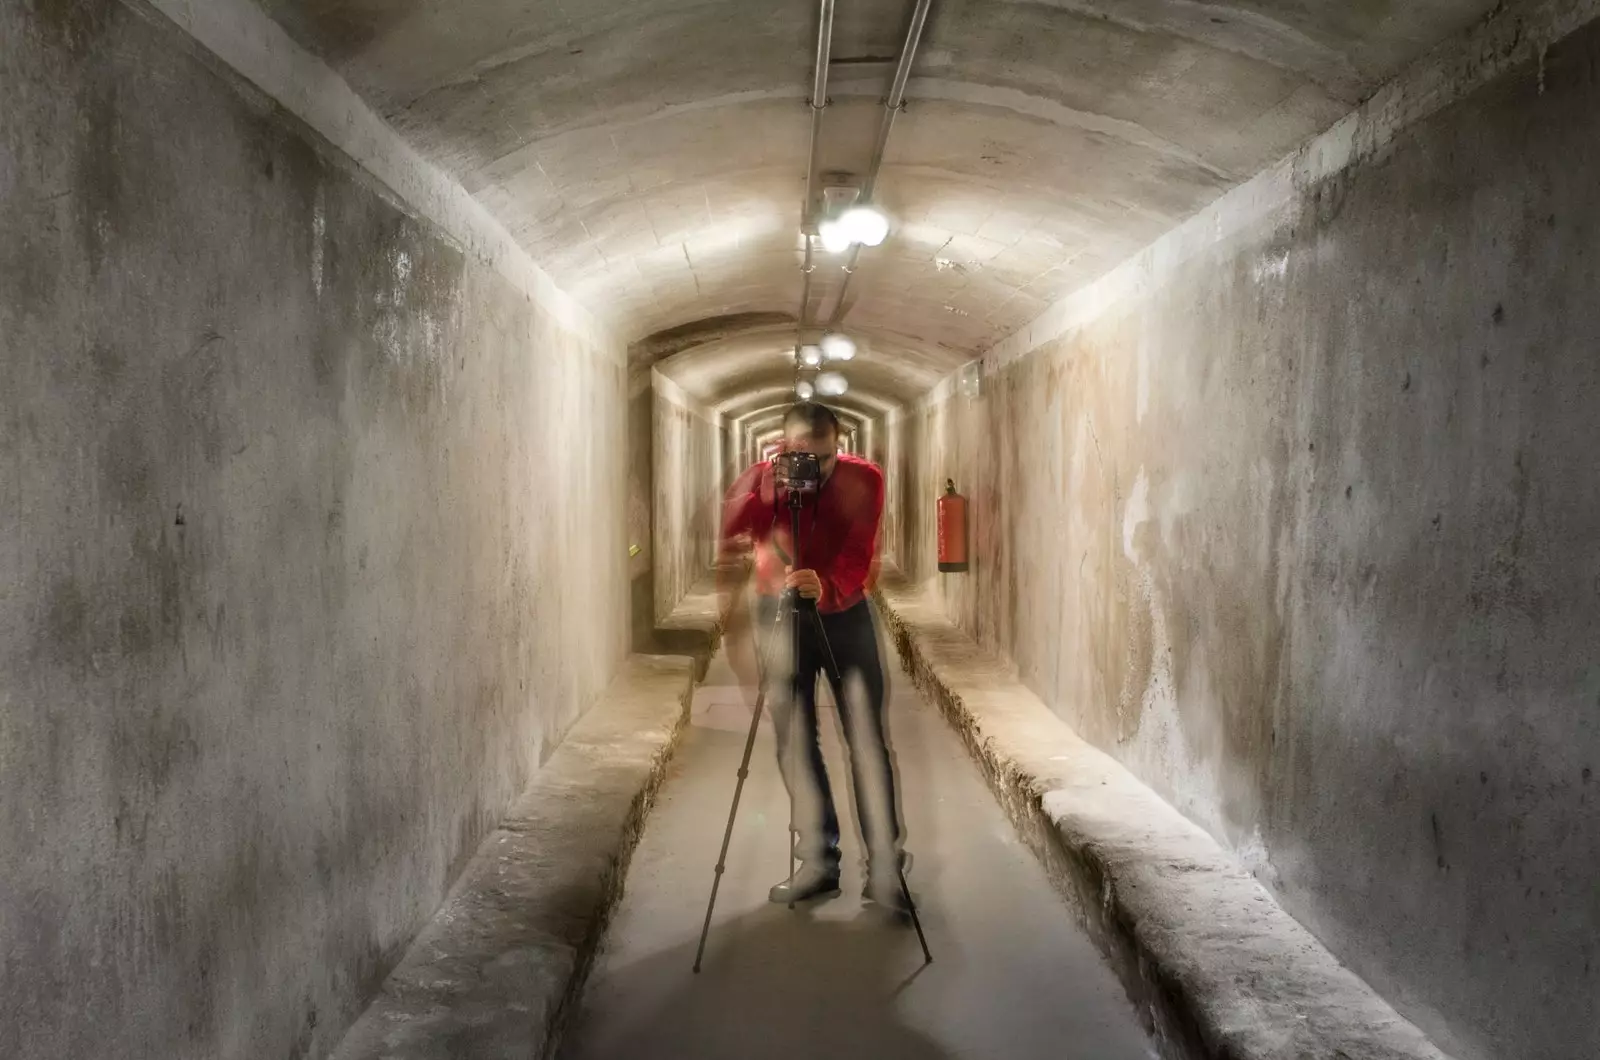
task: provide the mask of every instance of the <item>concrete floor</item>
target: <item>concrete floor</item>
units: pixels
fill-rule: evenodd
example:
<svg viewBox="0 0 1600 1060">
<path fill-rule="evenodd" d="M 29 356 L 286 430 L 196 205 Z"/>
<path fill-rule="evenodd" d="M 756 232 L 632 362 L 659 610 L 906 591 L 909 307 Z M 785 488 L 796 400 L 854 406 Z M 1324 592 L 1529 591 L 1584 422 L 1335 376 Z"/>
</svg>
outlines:
<svg viewBox="0 0 1600 1060">
<path fill-rule="evenodd" d="M 953 732 L 911 686 L 885 644 L 891 691 L 890 737 L 900 778 L 908 848 L 917 858 L 910 878 L 935 962 L 925 968 L 914 932 L 861 907 L 858 833 L 836 713 L 824 711 L 824 745 L 846 835 L 844 894 L 805 911 L 768 904 L 767 888 L 788 874 L 787 799 L 775 763 L 769 720 L 764 717 L 737 820 L 701 975 L 691 970 L 749 718 L 726 662 L 719 655 L 693 703 L 692 724 L 646 826 L 622 900 L 562 1055 L 567 1060 L 614 1058 L 812 1058 L 1147 1060 L 1155 1055 L 1118 983 L 1052 890 L 1034 856 L 1020 844 Z"/>
</svg>

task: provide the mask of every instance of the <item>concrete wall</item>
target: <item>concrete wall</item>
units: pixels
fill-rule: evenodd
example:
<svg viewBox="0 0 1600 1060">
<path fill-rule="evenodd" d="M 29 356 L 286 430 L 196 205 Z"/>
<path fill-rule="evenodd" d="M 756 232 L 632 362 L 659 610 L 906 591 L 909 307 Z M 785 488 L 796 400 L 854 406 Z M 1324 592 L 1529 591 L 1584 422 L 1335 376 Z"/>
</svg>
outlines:
<svg viewBox="0 0 1600 1060">
<path fill-rule="evenodd" d="M 714 557 L 720 522 L 722 493 L 727 484 L 723 480 L 723 428 L 717 418 L 662 372 L 653 372 L 653 481 L 654 501 L 653 540 L 654 603 L 656 619 L 665 619 L 693 586 L 707 574 Z"/>
<path fill-rule="evenodd" d="M 627 468 L 627 531 L 629 555 L 630 601 L 630 645 L 634 652 L 651 652 L 657 650 L 656 639 L 654 507 L 654 476 L 655 392 L 653 384 L 654 372 L 648 364 L 630 366 L 627 388 L 626 434 Z"/>
<path fill-rule="evenodd" d="M 522 288 L 407 211 L 255 90 L 236 82 L 171 25 L 142 7 L 35 2 L 0 6 L 0 649 L 0 1049 L 9 1059 L 323 1056 L 445 890 L 461 861 L 613 672 L 625 649 L 622 354 L 564 326 L 572 311 Z"/>
<path fill-rule="evenodd" d="M 1330 137 L 1172 236 L 1062 313 L 1053 334 L 992 353 L 979 398 L 939 391 L 913 424 L 912 572 L 941 586 L 950 614 L 979 639 L 1008 653 L 1024 679 L 1064 717 L 1236 851 L 1314 932 L 1453 1052 L 1468 1060 L 1563 1060 L 1600 1054 L 1600 778 L 1600 364 L 1599 27 L 1534 52 L 1511 23 L 1382 99 L 1340 131 L 1348 165 L 1326 166 Z M 934 574 L 930 495 L 947 474 L 974 500 L 977 571 L 970 575 Z M 1505 74 L 1404 130 L 1380 128 L 1413 89 L 1515 54 Z"/>
<path fill-rule="evenodd" d="M 912 492 L 912 450 L 908 442 L 910 429 L 920 421 L 896 410 L 885 415 L 875 423 L 873 459 L 880 464 L 885 476 L 885 503 L 880 550 L 885 563 L 899 565 L 908 551 L 908 522 L 906 508 L 911 503 L 933 503 Z"/>
</svg>

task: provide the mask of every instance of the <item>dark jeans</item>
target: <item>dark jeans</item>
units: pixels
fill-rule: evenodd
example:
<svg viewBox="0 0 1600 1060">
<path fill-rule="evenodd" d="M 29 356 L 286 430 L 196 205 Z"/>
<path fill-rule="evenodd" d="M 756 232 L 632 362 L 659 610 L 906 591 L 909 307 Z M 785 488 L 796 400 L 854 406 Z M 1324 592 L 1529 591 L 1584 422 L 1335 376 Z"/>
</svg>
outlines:
<svg viewBox="0 0 1600 1060">
<path fill-rule="evenodd" d="M 810 613 L 803 609 L 784 619 L 769 659 L 767 690 L 776 732 L 780 769 L 795 805 L 796 857 L 805 862 L 820 862 L 837 869 L 840 859 L 838 818 L 820 746 L 816 696 L 818 672 L 826 672 L 826 660 Z M 858 814 L 871 865 L 895 865 L 900 840 L 894 780 L 884 731 L 885 681 L 870 603 L 864 601 L 841 613 L 819 615 L 843 684 L 830 682 L 848 743 Z M 758 598 L 757 617 L 764 647 L 771 637 L 779 602 L 771 597 Z M 791 661 L 793 637 L 790 621 L 800 623 L 799 659 Z"/>
</svg>

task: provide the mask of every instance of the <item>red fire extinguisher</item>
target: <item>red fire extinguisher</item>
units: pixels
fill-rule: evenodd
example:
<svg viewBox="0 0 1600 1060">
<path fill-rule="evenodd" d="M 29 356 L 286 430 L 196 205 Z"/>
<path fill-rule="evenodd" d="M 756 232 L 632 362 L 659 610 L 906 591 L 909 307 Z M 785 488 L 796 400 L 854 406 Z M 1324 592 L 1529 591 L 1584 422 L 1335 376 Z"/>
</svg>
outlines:
<svg viewBox="0 0 1600 1060">
<path fill-rule="evenodd" d="M 956 493 L 953 480 L 947 480 L 946 494 L 937 500 L 937 553 L 939 571 L 945 573 L 968 571 L 966 509 L 966 498 Z"/>
</svg>

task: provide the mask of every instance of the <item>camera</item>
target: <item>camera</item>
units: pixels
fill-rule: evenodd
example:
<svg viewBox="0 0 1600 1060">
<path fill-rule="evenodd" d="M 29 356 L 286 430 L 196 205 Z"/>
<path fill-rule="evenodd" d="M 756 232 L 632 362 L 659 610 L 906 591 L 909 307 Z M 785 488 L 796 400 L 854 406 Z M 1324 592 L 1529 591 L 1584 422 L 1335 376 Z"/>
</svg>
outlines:
<svg viewBox="0 0 1600 1060">
<path fill-rule="evenodd" d="M 815 454 L 800 452 L 783 452 L 773 458 L 774 473 L 778 486 L 794 493 L 811 493 L 819 490 L 822 478 L 820 460 Z"/>
</svg>

